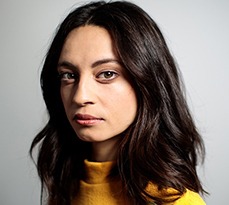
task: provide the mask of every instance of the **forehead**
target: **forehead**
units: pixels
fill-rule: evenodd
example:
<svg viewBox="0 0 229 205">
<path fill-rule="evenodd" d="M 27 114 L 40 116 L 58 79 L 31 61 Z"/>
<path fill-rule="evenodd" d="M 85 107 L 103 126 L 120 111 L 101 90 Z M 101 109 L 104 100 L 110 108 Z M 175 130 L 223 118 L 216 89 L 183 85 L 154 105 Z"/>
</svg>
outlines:
<svg viewBox="0 0 229 205">
<path fill-rule="evenodd" d="M 112 38 L 108 31 L 104 28 L 98 26 L 90 25 L 85 25 L 87 26 L 82 26 L 71 31 L 68 35 L 63 46 L 60 58 L 68 56 L 75 57 L 79 56 L 80 57 L 84 56 L 85 57 L 90 57 L 94 56 L 95 58 L 98 57 L 106 58 L 117 57 Z"/>
</svg>

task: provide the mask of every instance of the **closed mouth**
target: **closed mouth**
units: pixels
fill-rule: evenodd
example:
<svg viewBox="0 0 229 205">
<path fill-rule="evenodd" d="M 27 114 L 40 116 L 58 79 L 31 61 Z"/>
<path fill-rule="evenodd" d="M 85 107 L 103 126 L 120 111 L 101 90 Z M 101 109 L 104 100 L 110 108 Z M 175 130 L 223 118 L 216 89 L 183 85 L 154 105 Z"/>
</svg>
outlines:
<svg viewBox="0 0 229 205">
<path fill-rule="evenodd" d="M 94 125 L 103 121 L 105 120 L 103 118 L 99 118 L 91 115 L 85 114 L 76 114 L 73 119 L 75 121 L 79 124 L 82 125 Z"/>
</svg>

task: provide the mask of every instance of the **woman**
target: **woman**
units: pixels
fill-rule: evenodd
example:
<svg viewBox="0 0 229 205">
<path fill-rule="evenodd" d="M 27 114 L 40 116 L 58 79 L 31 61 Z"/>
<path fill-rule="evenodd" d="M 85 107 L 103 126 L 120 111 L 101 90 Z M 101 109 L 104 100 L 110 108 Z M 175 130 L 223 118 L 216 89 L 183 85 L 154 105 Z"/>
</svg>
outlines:
<svg viewBox="0 0 229 205">
<path fill-rule="evenodd" d="M 183 95 L 178 70 L 161 33 L 154 21 L 139 7 L 131 3 L 118 1 L 109 3 L 101 2 L 90 3 L 78 8 L 68 15 L 59 28 L 47 54 L 41 75 L 41 85 L 44 98 L 50 118 L 47 124 L 34 140 L 31 146 L 31 153 L 36 145 L 40 143 L 37 164 L 38 171 L 42 184 L 42 191 L 47 190 L 49 205 L 104 204 L 171 204 L 200 205 L 204 204 L 198 193 L 204 192 L 196 171 L 197 158 L 204 155 L 204 147 L 201 137 L 197 131 Z"/>
</svg>

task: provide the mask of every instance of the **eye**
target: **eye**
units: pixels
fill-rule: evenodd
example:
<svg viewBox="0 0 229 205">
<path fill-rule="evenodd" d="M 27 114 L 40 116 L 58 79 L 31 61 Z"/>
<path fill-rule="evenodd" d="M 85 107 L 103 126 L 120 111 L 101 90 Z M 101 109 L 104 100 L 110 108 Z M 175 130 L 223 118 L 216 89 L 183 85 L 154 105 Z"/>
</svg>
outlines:
<svg viewBox="0 0 229 205">
<path fill-rule="evenodd" d="M 106 71 L 102 72 L 96 77 L 103 81 L 111 80 L 117 77 L 118 75 L 116 72 L 112 71 Z"/>
<path fill-rule="evenodd" d="M 68 72 L 64 72 L 59 74 L 59 78 L 62 82 L 69 83 L 74 83 L 77 77 L 75 73 Z"/>
</svg>

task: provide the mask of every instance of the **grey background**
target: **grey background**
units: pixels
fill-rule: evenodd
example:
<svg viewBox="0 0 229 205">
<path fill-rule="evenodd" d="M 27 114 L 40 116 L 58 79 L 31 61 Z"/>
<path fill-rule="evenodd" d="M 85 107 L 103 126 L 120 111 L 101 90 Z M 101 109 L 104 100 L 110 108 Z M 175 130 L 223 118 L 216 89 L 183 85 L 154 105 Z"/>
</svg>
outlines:
<svg viewBox="0 0 229 205">
<path fill-rule="evenodd" d="M 86 1 L 70 0 L 66 1 L 60 0 L 0 0 L 0 106 L 0 205 L 39 205 L 40 186 L 35 167 L 29 157 L 28 152 L 31 142 L 36 133 L 42 128 L 46 121 L 45 107 L 43 102 L 39 85 L 39 76 L 43 59 L 56 27 L 74 6 L 81 4 Z M 228 60 L 229 46 L 229 29 L 228 25 L 229 17 L 229 1 L 225 0 L 135 0 L 135 2 L 148 12 L 156 21 L 162 30 L 171 49 L 182 71 L 187 90 L 187 98 L 199 129 L 205 140 L 207 151 L 207 156 L 204 166 L 199 167 L 199 173 L 206 189 L 212 194 L 205 198 L 208 205 L 228 205 L 229 164 L 228 160 L 229 154 L 228 146 L 229 102 L 228 90 L 229 86 L 229 64 Z"/>
</svg>

